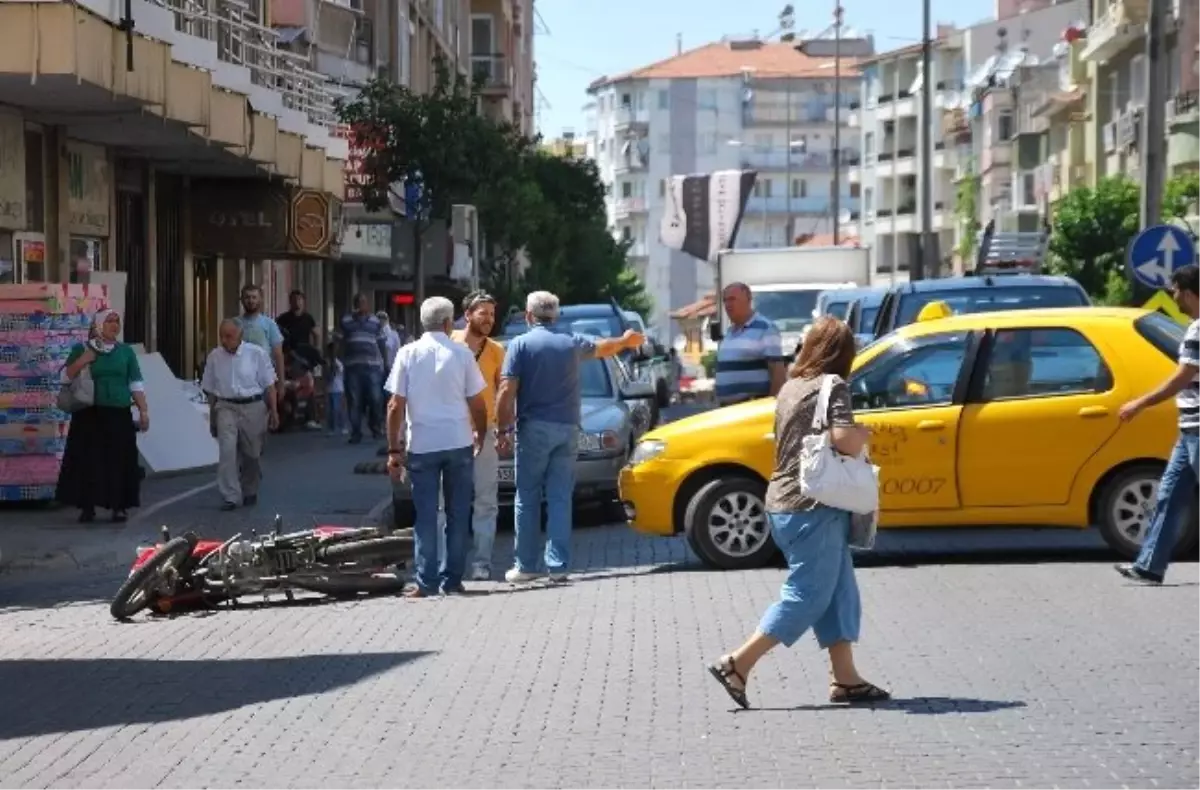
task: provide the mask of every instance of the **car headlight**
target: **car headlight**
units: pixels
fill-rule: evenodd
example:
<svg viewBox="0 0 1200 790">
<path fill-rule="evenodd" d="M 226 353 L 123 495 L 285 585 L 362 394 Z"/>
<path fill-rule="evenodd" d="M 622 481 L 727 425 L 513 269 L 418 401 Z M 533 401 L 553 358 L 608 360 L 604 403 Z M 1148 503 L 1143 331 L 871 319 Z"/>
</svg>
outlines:
<svg viewBox="0 0 1200 790">
<path fill-rule="evenodd" d="M 578 455 L 610 455 L 618 453 L 623 449 L 623 443 L 619 435 L 615 431 L 605 431 L 596 432 L 580 432 L 578 442 Z"/>
<path fill-rule="evenodd" d="M 640 441 L 636 446 L 629 460 L 629 465 L 634 466 L 651 460 L 661 455 L 666 449 L 666 443 L 660 440 L 655 440 L 651 439 Z"/>
</svg>

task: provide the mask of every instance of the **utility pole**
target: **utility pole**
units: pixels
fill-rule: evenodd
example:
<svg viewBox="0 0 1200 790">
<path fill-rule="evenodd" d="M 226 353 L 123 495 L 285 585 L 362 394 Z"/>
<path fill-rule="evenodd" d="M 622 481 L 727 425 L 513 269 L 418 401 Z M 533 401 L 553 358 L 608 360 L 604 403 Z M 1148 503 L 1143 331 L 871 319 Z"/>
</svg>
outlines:
<svg viewBox="0 0 1200 790">
<path fill-rule="evenodd" d="M 784 246 L 792 246 L 795 242 L 795 236 L 792 212 L 792 77 L 788 74 L 786 92 L 786 117 L 785 140 L 786 174 L 785 188 L 786 192 L 786 220 L 785 229 L 786 237 Z"/>
<path fill-rule="evenodd" d="M 1168 62 L 1164 55 L 1166 26 L 1172 15 L 1171 0 L 1151 0 L 1146 33 L 1145 47 L 1147 63 L 1145 95 L 1147 99 L 1139 143 L 1143 181 L 1140 209 L 1140 221 L 1142 229 L 1155 225 L 1160 221 L 1165 175 L 1165 130 L 1166 88 L 1169 78 Z"/>
<path fill-rule="evenodd" d="M 910 278 L 915 281 L 923 280 L 926 275 L 936 273 L 938 264 L 934 257 L 935 251 L 934 235 L 932 230 L 933 192 L 934 187 L 932 162 L 933 158 L 932 130 L 933 114 L 933 93 L 936 88 L 932 66 L 932 39 L 931 0 L 922 0 L 923 21 L 922 58 L 921 126 L 920 130 L 921 184 L 920 194 L 921 206 L 921 255 L 911 264 Z"/>
<path fill-rule="evenodd" d="M 840 246 L 840 213 L 841 143 L 840 129 L 841 89 L 841 38 L 844 10 L 838 0 L 834 12 L 834 75 L 833 82 L 834 104 L 833 157 L 832 224 L 832 234 L 834 246 Z"/>
</svg>

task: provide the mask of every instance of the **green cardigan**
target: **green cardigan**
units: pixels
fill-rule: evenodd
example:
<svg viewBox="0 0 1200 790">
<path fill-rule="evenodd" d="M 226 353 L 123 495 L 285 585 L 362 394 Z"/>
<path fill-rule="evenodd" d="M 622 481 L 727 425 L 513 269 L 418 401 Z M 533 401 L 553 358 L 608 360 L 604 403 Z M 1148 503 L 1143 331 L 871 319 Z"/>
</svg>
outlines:
<svg viewBox="0 0 1200 790">
<path fill-rule="evenodd" d="M 95 388 L 95 406 L 126 408 L 132 405 L 132 395 L 130 385 L 135 382 L 143 382 L 142 375 L 135 351 L 131 346 L 124 344 L 117 344 L 110 352 L 99 354 L 90 366 L 90 372 Z M 85 349 L 84 344 L 77 344 L 72 349 L 67 359 L 68 366 L 81 356 Z"/>
</svg>

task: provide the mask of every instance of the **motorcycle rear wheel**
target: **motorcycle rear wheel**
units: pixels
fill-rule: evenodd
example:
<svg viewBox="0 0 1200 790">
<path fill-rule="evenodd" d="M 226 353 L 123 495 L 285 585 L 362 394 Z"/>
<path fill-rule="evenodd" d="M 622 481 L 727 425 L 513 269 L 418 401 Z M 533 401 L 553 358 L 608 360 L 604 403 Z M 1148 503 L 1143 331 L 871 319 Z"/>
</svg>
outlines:
<svg viewBox="0 0 1200 790">
<path fill-rule="evenodd" d="M 157 549 L 147 561 L 131 573 L 119 589 L 110 605 L 110 613 L 117 620 L 126 621 L 152 604 L 155 591 L 151 586 L 165 570 L 178 568 L 190 557 L 198 541 L 197 537 L 189 533 L 171 540 Z"/>
<path fill-rule="evenodd" d="M 318 554 L 318 561 L 328 564 L 352 563 L 358 565 L 394 565 L 412 558 L 414 549 L 414 539 L 410 536 L 392 536 L 339 543 L 322 548 Z"/>
</svg>

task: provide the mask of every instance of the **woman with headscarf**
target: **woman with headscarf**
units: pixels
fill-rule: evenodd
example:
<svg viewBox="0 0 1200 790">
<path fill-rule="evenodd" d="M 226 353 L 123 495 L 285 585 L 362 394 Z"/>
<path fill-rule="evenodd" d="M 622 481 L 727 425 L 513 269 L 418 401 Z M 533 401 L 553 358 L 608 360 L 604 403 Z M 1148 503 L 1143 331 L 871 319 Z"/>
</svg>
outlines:
<svg viewBox="0 0 1200 790">
<path fill-rule="evenodd" d="M 73 380 L 88 368 L 94 384 L 94 403 L 72 415 L 57 487 L 57 501 L 80 508 L 80 522 L 94 521 L 97 507 L 110 510 L 114 522 L 126 521 L 129 508 L 139 506 L 140 475 L 136 432 L 149 429 L 149 416 L 141 371 L 134 348 L 118 341 L 122 318 L 116 310 L 101 310 L 94 318 L 87 343 L 76 345 L 69 354 L 65 371 L 68 380 Z M 138 423 L 132 422 L 131 405 L 137 405 Z"/>
</svg>

